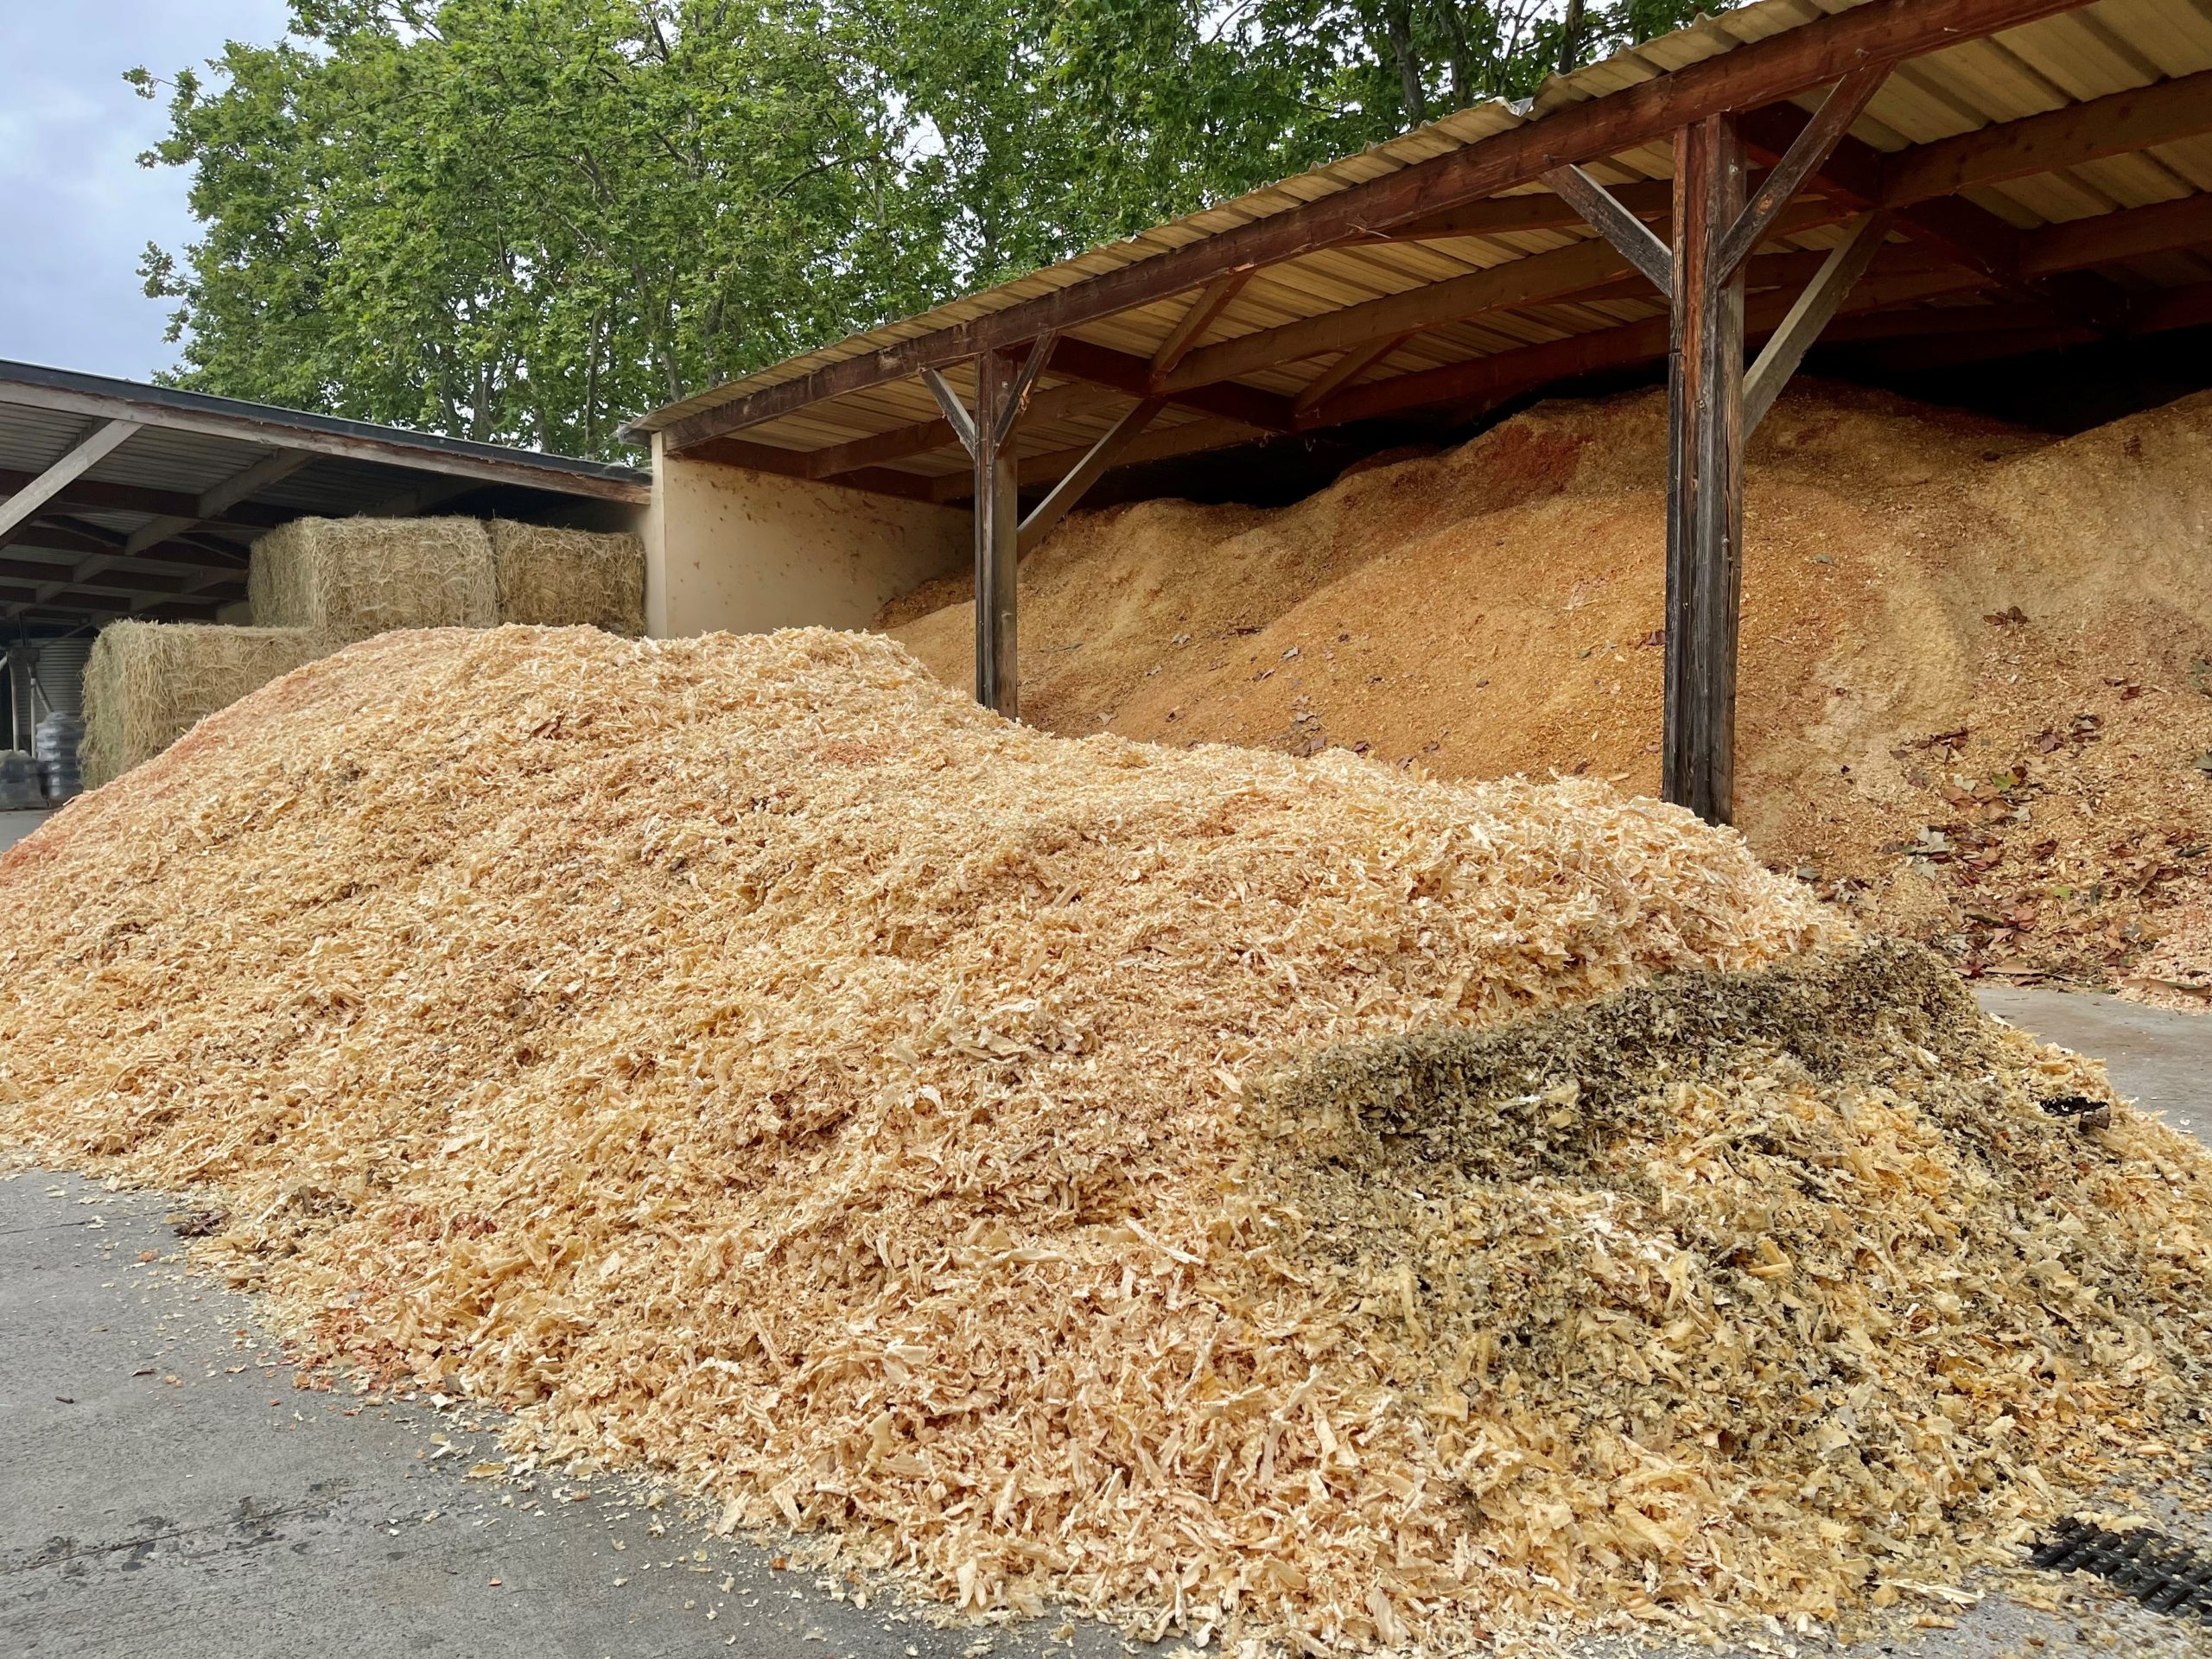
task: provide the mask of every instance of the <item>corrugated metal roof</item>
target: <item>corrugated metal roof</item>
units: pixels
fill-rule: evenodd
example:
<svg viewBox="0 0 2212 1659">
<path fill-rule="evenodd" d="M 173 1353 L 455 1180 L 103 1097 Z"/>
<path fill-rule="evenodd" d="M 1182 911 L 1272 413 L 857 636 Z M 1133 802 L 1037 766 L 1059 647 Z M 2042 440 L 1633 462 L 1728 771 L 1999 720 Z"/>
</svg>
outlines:
<svg viewBox="0 0 2212 1659">
<path fill-rule="evenodd" d="M 137 428 L 25 521 L 0 531 L 0 624 L 10 630 L 30 623 L 123 613 L 154 616 L 202 616 L 241 594 L 246 545 L 257 531 L 297 517 L 427 509 L 473 492 L 495 489 L 500 512 L 534 519 L 578 502 L 643 503 L 650 498 L 650 474 L 633 467 L 460 441 L 364 423 L 29 365 L 0 363 L 0 508 L 112 421 Z M 295 463 L 279 477 L 255 474 L 279 453 Z"/>
<path fill-rule="evenodd" d="M 1758 0 L 1548 83 L 1529 106 L 1484 104 L 1357 155 L 918 315 L 850 338 L 653 411 L 633 428 L 649 433 L 829 366 L 930 334 L 1335 193 L 1858 5 L 1862 0 Z M 2100 0 L 1898 65 L 1851 130 L 1853 139 L 1885 155 L 2212 69 L 2212 0 Z M 1421 241 L 1372 241 L 1331 248 L 1261 268 L 1204 332 L 1194 350 L 1586 242 L 1594 234 L 1580 225 Z M 2212 133 L 1966 189 L 1961 197 L 2022 232 L 2188 197 L 2212 188 Z M 1655 291 L 1619 282 L 1549 302 L 1488 312 L 1421 330 L 1345 383 L 1359 386 L 1657 316 L 1664 308 Z M 908 378 L 826 399 L 742 429 L 746 442 L 804 453 L 933 419 L 938 410 L 920 381 Z M 1095 397 L 1063 391 L 1050 417 L 1027 423 L 1018 442 L 1024 457 L 1041 458 L 1090 442 L 1128 407 L 1129 397 L 1100 387 Z M 2131 295 L 2212 281 L 2212 256 L 2193 244 L 2092 263 L 2102 279 Z M 1071 337 L 1150 360 L 1191 303 L 1187 292 L 1075 327 Z M 1319 354 L 1240 372 L 1224 384 L 1293 397 L 1328 372 L 1330 358 Z M 1665 143 L 1625 150 L 1588 170 L 1610 184 L 1668 178 L 1673 157 Z M 1954 294 L 1925 275 L 1903 281 L 1909 302 L 1967 309 L 1989 303 L 1986 277 L 1962 281 Z M 957 484 L 966 457 L 951 446 L 885 462 L 897 470 Z M 1833 223 L 1808 226 L 1764 244 L 1769 254 L 1830 249 L 1846 232 Z M 1162 452 L 1206 415 L 1179 408 L 1163 416 L 1144 442 Z M 1802 281 L 1789 261 L 1768 261 L 1766 270 L 1793 289 Z M 1826 90 L 1815 86 L 1795 100 L 1809 111 Z M 1913 255 L 1901 234 L 1884 257 Z M 1065 386 L 1067 378 L 1047 373 L 1044 387 Z M 1544 195 L 1535 185 L 1508 194 Z"/>
</svg>

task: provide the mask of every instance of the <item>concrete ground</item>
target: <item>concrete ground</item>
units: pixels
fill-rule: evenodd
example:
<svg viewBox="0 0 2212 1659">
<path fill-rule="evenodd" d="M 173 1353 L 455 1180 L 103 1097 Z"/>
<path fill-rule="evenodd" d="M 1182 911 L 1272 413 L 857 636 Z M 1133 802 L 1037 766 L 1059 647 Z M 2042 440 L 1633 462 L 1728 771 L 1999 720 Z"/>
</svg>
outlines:
<svg viewBox="0 0 2212 1659">
<path fill-rule="evenodd" d="M 0 1651 L 34 1659 L 224 1655 L 228 1659 L 506 1654 L 578 1659 L 734 1653 L 769 1659 L 974 1659 L 1122 1652 L 1116 1632 L 1052 1617 L 1012 1627 L 941 1629 L 887 1597 L 863 1604 L 853 1584 L 792 1566 L 776 1547 L 714 1536 L 709 1517 L 639 1481 L 493 1477 L 495 1418 L 463 1402 L 389 1400 L 302 1387 L 244 1298 L 189 1275 L 160 1196 L 106 1192 L 74 1179 L 29 1171 L 0 1181 Z M 2212 1134 L 2198 1079 L 2212 1076 L 2212 1020 L 2049 992 L 1991 991 L 1984 1001 L 2014 1022 L 2109 1058 L 2120 1089 L 2201 1134 Z M 2055 1615 L 1994 1594 L 1971 1607 L 1929 1605 L 1956 1625 L 1910 1632 L 1925 1659 L 2089 1659 L 2118 1646 L 2138 1652 L 2206 1652 L 2202 1630 L 2142 1611 L 2080 1577 L 2050 1584 L 2069 1610 Z M 1796 1656 L 1830 1644 L 1777 1628 L 1741 1650 Z"/>
<path fill-rule="evenodd" d="M 2106 1061 L 2115 1088 L 2143 1109 L 2162 1113 L 2168 1122 L 2212 1143 L 2212 1014 L 2179 1013 L 2148 1007 L 2107 995 L 1986 986 L 1977 990 L 1978 1000 L 1988 1012 L 2055 1043 Z"/>
<path fill-rule="evenodd" d="M 0 811 L 0 852 L 3 852 L 46 822 L 50 814 L 46 810 Z"/>
</svg>

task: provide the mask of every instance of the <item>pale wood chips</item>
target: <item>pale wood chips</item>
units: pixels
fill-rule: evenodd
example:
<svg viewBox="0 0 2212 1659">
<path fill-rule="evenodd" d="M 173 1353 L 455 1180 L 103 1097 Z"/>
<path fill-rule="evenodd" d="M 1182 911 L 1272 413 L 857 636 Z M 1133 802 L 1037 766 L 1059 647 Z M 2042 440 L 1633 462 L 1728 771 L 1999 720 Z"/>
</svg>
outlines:
<svg viewBox="0 0 2212 1659">
<path fill-rule="evenodd" d="M 1557 1455 L 1574 1384 L 1559 1370 L 1411 1352 L 1299 1203 L 1297 1141 L 1260 1133 L 1245 1090 L 1324 1047 L 1544 1013 L 1682 969 L 1752 969 L 1847 938 L 1801 891 L 1759 869 L 1735 836 L 1595 784 L 1440 785 L 1356 760 L 1053 739 L 980 712 L 887 641 L 817 632 L 634 644 L 589 630 L 385 635 L 298 670 L 64 814 L 0 865 L 0 1131 L 32 1154 L 153 1185 L 211 1188 L 232 1218 L 205 1249 L 320 1355 L 507 1402 L 547 1453 L 658 1467 L 732 1500 L 734 1517 L 823 1528 L 966 1607 L 1032 1607 L 1056 1596 L 1153 1626 L 1237 1626 L 1306 1644 L 1443 1642 L 1551 1623 L 1819 1608 L 1867 1586 L 1817 1561 L 1777 1569 L 1814 1522 L 1850 1529 L 1850 1482 L 1804 1503 L 1760 1475 L 1761 1434 L 1621 1452 L 1618 1492 Z M 1509 1254 L 1533 1287 L 1621 1281 L 1592 1351 L 1690 1343 L 1695 1363 L 1648 1361 L 1647 1405 L 1723 1390 L 1766 1341 L 1897 1344 L 1940 1313 L 1967 1246 L 1947 1208 L 1952 1139 L 1891 1080 L 1878 1111 L 1805 1084 L 1758 1103 L 1774 1145 L 1873 1148 L 1810 1212 L 1848 1274 L 1860 1211 L 1878 1242 L 1918 1218 L 1883 1294 L 1940 1311 L 1831 1329 L 1825 1279 L 1716 1314 L 1720 1259 L 1772 1224 L 1730 1150 L 1730 1090 L 1666 1082 L 1650 1106 L 1652 1177 L 1637 1196 L 1451 1179 L 1474 1233 L 1521 1212 Z M 1946 1403 L 1967 1433 L 2039 1449 L 2094 1439 L 2171 1391 L 2172 1353 L 2083 1340 L 2061 1364 Z M 2101 1254 L 2163 1252 L 2164 1286 L 2202 1273 L 2204 1164 L 2152 1126 L 2122 1119 L 2124 1174 L 2096 1187 L 2126 1226 L 2065 1211 Z M 1872 1515 L 1825 1553 L 1911 1564 L 1924 1533 Z M 1828 1425 L 1905 1409 L 1877 1391 L 1799 1409 Z M 1399 1318 L 1421 1325 L 1427 1287 L 1408 1283 Z M 1735 1320 L 1722 1344 L 1674 1327 Z"/>
</svg>

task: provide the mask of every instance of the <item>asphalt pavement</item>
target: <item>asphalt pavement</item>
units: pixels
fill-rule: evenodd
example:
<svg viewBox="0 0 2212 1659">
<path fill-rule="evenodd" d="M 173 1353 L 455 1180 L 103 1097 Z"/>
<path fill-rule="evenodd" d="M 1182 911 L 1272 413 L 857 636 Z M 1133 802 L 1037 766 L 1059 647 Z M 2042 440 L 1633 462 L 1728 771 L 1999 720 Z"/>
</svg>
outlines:
<svg viewBox="0 0 2212 1659">
<path fill-rule="evenodd" d="M 347 1382 L 321 1389 L 287 1363 L 248 1300 L 188 1272 L 169 1200 L 32 1170 L 0 1179 L 0 1654 L 22 1659 L 526 1655 L 537 1659 L 741 1654 L 763 1659 L 974 1659 L 1123 1653 L 1128 1643 L 1103 1625 L 1052 1616 L 1019 1624 L 943 1626 L 942 1614 L 840 1575 L 806 1568 L 791 1543 L 715 1536 L 709 1510 L 648 1480 L 495 1474 L 497 1416 L 467 1402 L 368 1395 Z M 1996 991 L 1984 999 L 2013 1021 L 2109 1058 L 2120 1089 L 2202 1135 L 2212 1131 L 2199 1091 L 2212 1073 L 2212 1020 L 2062 993 Z M 2051 1614 L 1993 1593 L 1970 1607 L 1932 1605 L 1911 1646 L 1927 1659 L 2083 1659 L 2110 1651 L 2205 1653 L 2205 1634 L 2121 1603 L 2080 1577 L 2050 1583 L 2069 1609 Z M 1738 1651 L 1809 1656 L 1829 1643 L 1777 1627 Z"/>
<path fill-rule="evenodd" d="M 0 811 L 0 852 L 3 852 L 44 823 L 51 815 L 47 810 Z"/>
</svg>

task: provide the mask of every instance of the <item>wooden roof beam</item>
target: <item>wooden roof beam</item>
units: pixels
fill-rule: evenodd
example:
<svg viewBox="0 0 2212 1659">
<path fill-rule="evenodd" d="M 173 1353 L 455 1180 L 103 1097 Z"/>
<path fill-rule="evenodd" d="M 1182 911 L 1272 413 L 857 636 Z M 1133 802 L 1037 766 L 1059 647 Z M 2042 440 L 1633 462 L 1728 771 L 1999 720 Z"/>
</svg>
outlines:
<svg viewBox="0 0 2212 1659">
<path fill-rule="evenodd" d="M 1332 353 L 1338 353 L 1376 341 L 1522 306 L 1607 291 L 1635 269 L 1624 255 L 1599 238 L 1591 239 L 1268 329 L 1243 334 L 1192 353 L 1165 384 L 1174 391 Z M 1789 234 L 1850 216 L 1850 210 L 1813 200 L 1795 205 L 1775 226 L 1773 234 Z"/>
<path fill-rule="evenodd" d="M 1875 65 L 1897 63 L 2080 7 L 2088 0 L 1869 0 L 1863 3 L 1508 130 L 1476 143 L 1246 224 L 887 346 L 855 355 L 670 423 L 663 441 L 668 452 L 680 454 L 713 438 L 836 396 L 897 381 L 1055 329 L 1065 330 L 1198 289 L 1237 269 L 1263 267 L 1336 245 L 1356 235 L 1391 229 L 1523 184 L 1560 163 L 1585 162 L 1659 139 L 1704 116 L 1768 105 Z"/>
<path fill-rule="evenodd" d="M 136 596 L 169 597 L 184 595 L 209 588 L 234 588 L 243 595 L 243 572 L 210 572 L 200 577 L 107 570 L 85 581 L 66 580 L 55 584 L 54 576 L 69 577 L 68 569 L 32 561 L 0 558 L 0 579 L 32 582 L 54 588 Z"/>
<path fill-rule="evenodd" d="M 1475 201 L 1377 233 L 1369 239 L 1382 241 L 1435 240 L 1575 228 L 1586 222 L 1573 207 L 1551 190 Z M 1668 180 L 1639 180 L 1606 187 L 1622 207 L 1644 219 L 1670 216 L 1673 185 Z"/>
<path fill-rule="evenodd" d="M 220 515 L 226 510 L 293 474 L 315 458 L 309 451 L 279 448 L 207 490 L 196 499 L 194 514 L 156 517 L 128 537 L 122 550 L 126 556 L 135 555 Z"/>
<path fill-rule="evenodd" d="M 129 537 L 98 524 L 62 515 L 41 514 L 22 529 L 13 544 L 26 551 L 51 551 L 57 554 L 110 553 L 115 563 L 168 568 L 244 570 L 247 554 L 242 550 L 200 538 L 172 540 L 126 556 L 121 551 Z"/>
<path fill-rule="evenodd" d="M 1253 270 L 1248 267 L 1226 272 L 1206 285 L 1191 302 L 1152 359 L 1149 370 L 1155 383 L 1163 379 L 1178 365 L 1204 333 L 1252 277 Z"/>
<path fill-rule="evenodd" d="M 1247 442 L 1275 435 L 1233 419 L 1216 418 L 1189 422 L 1173 427 L 1152 427 L 1129 440 L 1113 459 L 1111 470 Z M 1052 486 L 1095 452 L 1095 443 L 1034 454 L 1021 460 L 1017 467 L 1021 487 Z M 974 486 L 971 474 L 964 473 L 939 479 L 933 499 L 943 504 L 957 503 L 972 498 Z"/>
<path fill-rule="evenodd" d="M 10 474 L 16 480 L 5 501 L 0 501 L 0 537 L 4 537 L 27 523 L 42 507 L 60 499 L 74 482 L 142 429 L 138 423 L 120 418 L 93 423 L 62 455 L 37 474 Z"/>
<path fill-rule="evenodd" d="M 941 418 L 907 425 L 804 453 L 810 478 L 835 479 L 860 468 L 954 447 L 959 441 L 950 423 Z M 1062 418 L 1120 402 L 1119 395 L 1094 383 L 1070 378 L 1058 385 L 1040 387 L 1030 398 L 1027 419 L 1033 423 Z"/>
<path fill-rule="evenodd" d="M 2036 277 L 2176 250 L 2212 246 L 2212 193 L 2201 193 L 2171 200 L 2058 223 L 2025 233 L 2018 266 L 2024 276 Z"/>
<path fill-rule="evenodd" d="M 729 437 L 718 437 L 695 448 L 683 457 L 798 479 L 813 480 L 807 465 L 807 452 L 782 448 Z M 833 483 L 838 486 L 910 499 L 933 500 L 931 478 L 878 467 L 856 468 L 832 480 L 815 480 Z"/>
<path fill-rule="evenodd" d="M 1287 431 L 1295 424 L 1288 398 L 1232 384 L 1208 384 L 1224 378 L 1209 375 L 1206 381 L 1185 382 L 1182 371 L 1168 378 L 1170 385 L 1154 385 L 1148 359 L 1072 338 L 1059 339 L 1052 356 L 1052 372 L 1091 381 L 1138 399 L 1157 395 L 1176 404 L 1273 430 Z M 1183 365 L 1183 371 L 1192 371 L 1201 353 L 1196 353 Z"/>
<path fill-rule="evenodd" d="M 1604 241 L 1593 238 L 1565 247 L 1231 339 L 1193 352 L 1161 385 L 1162 391 L 1180 391 L 1363 345 L 1373 340 L 1480 315 L 1497 309 L 1557 299 L 1618 278 L 1631 270 L 1628 261 Z"/>
<path fill-rule="evenodd" d="M 1408 330 L 1347 349 L 1295 395 L 1293 405 L 1294 415 L 1303 417 L 1338 390 L 1389 358 L 1421 331 Z"/>
<path fill-rule="evenodd" d="M 1952 197 L 1893 209 L 1897 228 L 1905 235 L 1941 250 L 2008 289 L 2044 301 L 2093 326 L 2109 326 L 2124 310 L 2125 296 L 2112 284 L 2094 276 L 2029 277 L 2020 270 L 2024 235 L 1996 215 L 1964 199 Z M 1869 145 L 1847 137 L 1837 143 L 1818 171 L 1833 194 L 1863 210 L 1882 206 L 1885 156 Z M 1748 146 L 1773 154 L 1783 153 L 1809 124 L 1810 118 L 1792 105 L 1775 105 L 1750 111 L 1741 118 L 1741 130 Z"/>
<path fill-rule="evenodd" d="M 1309 425 L 1322 427 L 1383 416 L 1418 408 L 1480 399 L 1495 400 L 1561 379 L 1662 358 L 1668 351 L 1670 318 L 1662 315 L 1352 388 L 1320 406 Z M 1845 305 L 1849 309 L 1877 309 L 1932 296 L 1986 288 L 1989 279 L 1978 273 L 1948 266 L 1931 270 L 1881 272 L 1862 281 Z M 1781 325 L 1798 297 L 1785 289 L 1752 296 L 1745 305 L 1747 334 L 1764 334 Z"/>
<path fill-rule="evenodd" d="M 2212 70 L 2093 99 L 1893 153 L 1882 162 L 1880 194 L 1885 206 L 1902 207 L 1974 188 L 2057 170 L 2212 131 Z"/>
<path fill-rule="evenodd" d="M 190 516 L 196 509 L 198 497 L 179 492 L 79 478 L 56 490 L 43 505 L 178 517 Z M 239 502 L 206 523 L 256 531 L 285 522 L 293 513 Z M 0 490 L 20 491 L 40 475 L 13 469 L 0 468 Z"/>
</svg>

